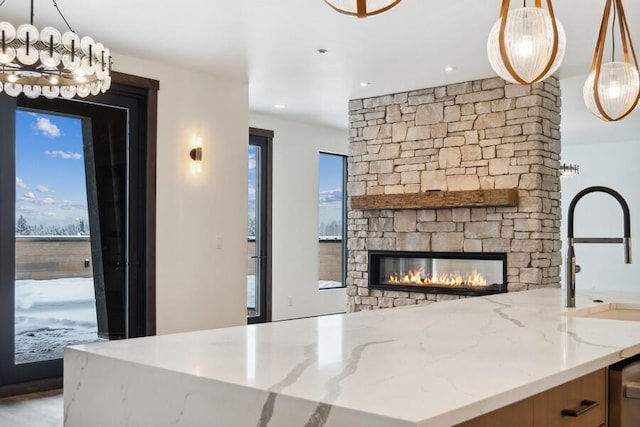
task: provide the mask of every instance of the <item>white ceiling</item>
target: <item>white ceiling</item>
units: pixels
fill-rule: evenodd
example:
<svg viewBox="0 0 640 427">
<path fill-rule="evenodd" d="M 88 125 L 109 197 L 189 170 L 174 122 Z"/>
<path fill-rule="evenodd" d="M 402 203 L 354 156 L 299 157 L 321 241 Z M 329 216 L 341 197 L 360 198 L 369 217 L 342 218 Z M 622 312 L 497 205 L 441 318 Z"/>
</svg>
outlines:
<svg viewBox="0 0 640 427">
<path fill-rule="evenodd" d="M 249 83 L 251 110 L 287 116 L 299 120 L 343 128 L 347 126 L 347 100 L 494 76 L 486 56 L 486 38 L 498 15 L 501 0 L 406 0 L 384 14 L 364 19 L 338 14 L 321 0 L 183 0 L 171 2 L 162 0 L 56 0 L 78 35 L 90 35 L 116 52 L 164 61 Z M 555 0 L 556 17 L 564 24 L 568 41 L 566 58 L 558 74 L 563 81 L 563 140 L 569 144 L 597 142 L 604 140 L 637 140 L 640 132 L 640 113 L 636 112 L 621 123 L 602 123 L 588 112 L 582 102 L 581 87 L 589 68 L 605 0 Z M 64 30 L 64 24 L 49 0 L 36 0 L 36 26 L 52 25 Z M 28 0 L 7 0 L 0 10 L 0 19 L 20 23 L 28 20 Z M 625 4 L 633 38 L 640 49 L 640 3 L 636 0 L 627 0 Z M 445 65 L 453 65 L 457 69 L 450 74 L 444 71 Z M 285 104 L 287 109 L 275 110 L 273 104 Z M 371 82 L 369 87 L 361 88 L 359 82 Z M 321 48 L 329 51 L 323 55 L 316 52 Z M 117 55 L 113 61 L 117 70 Z"/>
</svg>

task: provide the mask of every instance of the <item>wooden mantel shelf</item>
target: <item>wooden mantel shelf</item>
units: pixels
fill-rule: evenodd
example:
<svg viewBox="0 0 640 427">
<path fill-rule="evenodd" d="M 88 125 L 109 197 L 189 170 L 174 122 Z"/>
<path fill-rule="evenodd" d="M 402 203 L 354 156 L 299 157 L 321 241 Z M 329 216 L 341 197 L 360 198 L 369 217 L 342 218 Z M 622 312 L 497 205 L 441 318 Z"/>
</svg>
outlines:
<svg viewBox="0 0 640 427">
<path fill-rule="evenodd" d="M 472 207 L 489 207 L 508 206 L 512 207 L 518 205 L 518 189 L 508 189 L 477 190 L 469 191 L 430 191 L 421 193 L 354 196 L 351 199 L 351 208 L 358 210 L 407 209 L 426 209 Z"/>
</svg>

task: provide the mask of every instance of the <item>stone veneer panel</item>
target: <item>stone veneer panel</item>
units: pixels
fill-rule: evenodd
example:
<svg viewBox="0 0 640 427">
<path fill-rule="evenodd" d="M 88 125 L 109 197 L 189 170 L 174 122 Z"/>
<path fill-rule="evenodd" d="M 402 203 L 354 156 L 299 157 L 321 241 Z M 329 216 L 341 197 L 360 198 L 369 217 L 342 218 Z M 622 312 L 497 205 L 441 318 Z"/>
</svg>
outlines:
<svg viewBox="0 0 640 427">
<path fill-rule="evenodd" d="M 348 266 L 347 279 L 348 311 L 356 311 L 423 303 L 427 301 L 458 298 L 454 296 L 428 293 L 373 290 L 368 289 L 368 250 L 436 251 L 459 252 L 508 252 L 508 290 L 513 291 L 560 285 L 560 222 L 561 218 L 559 168 L 560 149 L 560 91 L 558 79 L 551 77 L 530 87 L 508 84 L 503 79 L 495 78 L 351 101 L 349 105 L 350 133 L 348 168 L 348 195 L 407 194 L 433 190 L 465 190 L 519 188 L 519 207 L 498 207 L 406 210 L 355 210 L 348 208 Z"/>
</svg>

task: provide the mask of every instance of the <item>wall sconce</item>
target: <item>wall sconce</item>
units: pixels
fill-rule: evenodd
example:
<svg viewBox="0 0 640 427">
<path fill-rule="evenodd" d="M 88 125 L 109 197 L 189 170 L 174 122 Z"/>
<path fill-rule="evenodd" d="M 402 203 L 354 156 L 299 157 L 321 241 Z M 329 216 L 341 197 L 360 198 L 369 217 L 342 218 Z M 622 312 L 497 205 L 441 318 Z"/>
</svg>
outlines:
<svg viewBox="0 0 640 427">
<path fill-rule="evenodd" d="M 559 169 L 561 174 L 561 177 L 565 178 L 566 177 L 572 177 L 578 175 L 579 175 L 579 166 L 578 164 L 570 163 L 564 163 L 564 162 L 560 165 Z"/>
<path fill-rule="evenodd" d="M 191 159 L 195 162 L 196 166 L 196 173 L 202 173 L 202 137 L 197 135 L 196 140 L 196 147 L 191 149 L 189 154 Z"/>
</svg>

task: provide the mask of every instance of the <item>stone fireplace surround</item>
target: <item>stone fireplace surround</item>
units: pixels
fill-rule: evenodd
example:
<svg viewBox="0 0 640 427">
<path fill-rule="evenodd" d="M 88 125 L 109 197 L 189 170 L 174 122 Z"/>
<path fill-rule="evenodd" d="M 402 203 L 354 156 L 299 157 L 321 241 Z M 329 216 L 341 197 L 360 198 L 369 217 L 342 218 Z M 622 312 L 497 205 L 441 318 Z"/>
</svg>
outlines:
<svg viewBox="0 0 640 427">
<path fill-rule="evenodd" d="M 501 79 L 495 78 L 351 101 L 349 105 L 350 133 L 348 168 L 348 257 L 347 278 L 348 312 L 407 305 L 461 297 L 443 294 L 368 289 L 368 250 L 455 252 L 507 252 L 508 291 L 514 291 L 559 285 L 560 247 L 560 184 L 558 171 L 560 152 L 560 91 L 558 79 L 552 77 L 530 87 L 507 84 Z M 351 209 L 351 198 L 390 194 L 414 194 L 429 191 L 461 191 L 495 189 L 518 189 L 518 206 L 491 206 L 395 209 Z"/>
</svg>

